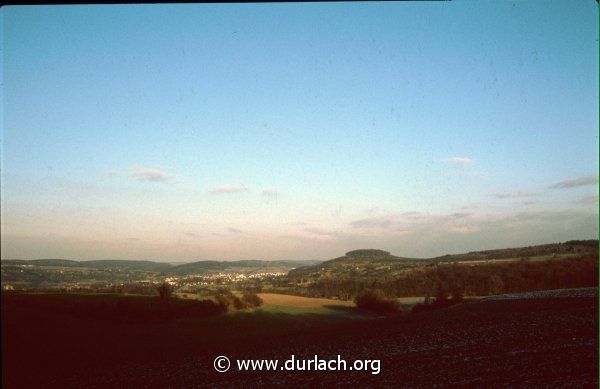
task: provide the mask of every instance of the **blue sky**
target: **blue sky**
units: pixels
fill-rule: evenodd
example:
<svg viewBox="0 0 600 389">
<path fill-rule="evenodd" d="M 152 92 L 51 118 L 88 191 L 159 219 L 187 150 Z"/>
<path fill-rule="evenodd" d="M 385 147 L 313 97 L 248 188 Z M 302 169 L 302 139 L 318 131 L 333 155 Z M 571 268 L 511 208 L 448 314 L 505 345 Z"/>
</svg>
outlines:
<svg viewBox="0 0 600 389">
<path fill-rule="evenodd" d="M 399 255 L 423 257 L 485 248 L 505 247 L 597 237 L 598 107 L 598 11 L 596 2 L 545 2 L 353 3 L 239 4 L 2 7 L 1 12 L 3 50 L 2 203 L 2 258 L 111 258 L 186 261 L 205 259 L 326 259 L 356 248 L 382 248 Z"/>
</svg>

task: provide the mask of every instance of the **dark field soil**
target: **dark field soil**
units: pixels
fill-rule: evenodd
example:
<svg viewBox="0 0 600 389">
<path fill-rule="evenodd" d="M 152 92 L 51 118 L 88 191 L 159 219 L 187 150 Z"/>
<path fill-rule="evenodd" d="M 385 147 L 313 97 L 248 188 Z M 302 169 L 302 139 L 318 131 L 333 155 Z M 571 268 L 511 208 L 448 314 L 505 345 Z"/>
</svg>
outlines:
<svg viewBox="0 0 600 389">
<path fill-rule="evenodd" d="M 95 314 L 68 299 L 81 299 L 77 296 L 28 295 L 2 295 L 2 379 L 4 388 L 61 387 L 244 387 L 283 385 L 287 387 L 341 386 L 396 387 L 598 387 L 597 298 L 547 298 L 463 303 L 446 309 L 390 318 L 349 319 L 342 315 L 294 315 L 259 313 L 246 313 L 206 318 L 179 317 L 172 320 L 142 315 L 143 320 L 120 316 L 109 310 Z M 367 371 L 312 372 L 239 372 L 235 366 L 227 373 L 216 373 L 213 368 L 213 360 L 218 354 L 241 359 L 252 358 L 287 359 L 293 354 L 298 358 L 334 358 L 338 355 L 349 361 L 356 359 L 381 359 L 381 372 L 376 376 Z"/>
</svg>

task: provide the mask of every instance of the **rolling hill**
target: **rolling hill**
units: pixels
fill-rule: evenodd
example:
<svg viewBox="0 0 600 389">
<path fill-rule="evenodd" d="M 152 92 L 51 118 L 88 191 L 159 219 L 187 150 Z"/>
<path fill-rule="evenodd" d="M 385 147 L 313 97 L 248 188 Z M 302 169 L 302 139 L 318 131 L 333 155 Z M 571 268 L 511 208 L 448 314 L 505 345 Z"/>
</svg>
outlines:
<svg viewBox="0 0 600 389">
<path fill-rule="evenodd" d="M 290 271 L 287 276 L 291 279 L 306 278 L 335 277 L 347 277 L 370 276 L 380 273 L 387 273 L 430 263 L 432 260 L 407 258 L 395 256 L 386 251 L 373 249 L 362 249 L 348 252 L 344 256 L 333 259 L 311 266 L 301 267 Z"/>
<path fill-rule="evenodd" d="M 8 259 L 0 261 L 2 266 L 28 266 L 45 268 L 75 268 L 105 270 L 137 271 L 158 273 L 166 275 L 175 275 L 182 276 L 194 274 L 206 274 L 222 272 L 286 272 L 295 268 L 318 263 L 316 260 L 294 261 L 280 260 L 274 261 L 252 260 L 230 261 L 200 261 L 182 264 L 174 264 L 163 262 L 124 260 L 99 260 L 81 261 L 62 259 L 44 259 L 28 260 Z"/>
<path fill-rule="evenodd" d="M 172 267 L 165 272 L 170 275 L 178 275 L 203 274 L 223 272 L 287 272 L 293 269 L 309 265 L 315 265 L 318 261 L 311 260 L 303 261 L 288 261 L 284 260 L 274 261 L 252 260 L 242 260 L 238 261 L 201 261 L 189 263 Z"/>
<path fill-rule="evenodd" d="M 598 240 L 582 240 L 515 248 L 511 248 L 469 252 L 464 254 L 447 255 L 431 258 L 408 258 L 395 256 L 386 251 L 373 249 L 364 249 L 351 251 L 340 257 L 322 262 L 316 265 L 302 267 L 292 270 L 288 274 L 289 279 L 293 281 L 303 280 L 308 281 L 314 281 L 325 278 L 365 278 L 388 277 L 404 273 L 408 270 L 418 268 L 446 264 L 481 261 L 512 260 L 529 260 L 550 259 L 556 257 L 565 257 L 579 255 L 598 254 Z"/>
</svg>

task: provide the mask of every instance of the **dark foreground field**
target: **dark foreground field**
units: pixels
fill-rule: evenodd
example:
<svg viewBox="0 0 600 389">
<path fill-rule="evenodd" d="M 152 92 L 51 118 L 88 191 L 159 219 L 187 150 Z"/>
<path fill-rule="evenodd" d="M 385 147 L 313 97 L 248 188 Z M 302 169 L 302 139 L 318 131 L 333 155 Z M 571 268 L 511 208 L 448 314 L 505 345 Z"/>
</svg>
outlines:
<svg viewBox="0 0 600 389">
<path fill-rule="evenodd" d="M 39 295 L 2 295 L 2 379 L 4 388 L 44 387 L 241 387 L 283 385 L 287 387 L 340 386 L 437 387 L 598 387 L 597 298 L 547 298 L 466 303 L 442 310 L 389 318 L 362 319 L 345 315 L 288 315 L 280 313 L 250 312 L 203 318 L 166 318 L 162 315 L 135 315 L 115 316 L 108 311 L 83 309 L 81 303 L 87 297 Z M 280 359 L 281 363 L 293 354 L 298 358 L 334 358 L 339 354 L 345 359 L 381 359 L 381 372 L 377 376 L 366 371 L 312 372 L 240 372 L 234 367 L 227 373 L 216 373 L 213 368 L 213 359 L 220 354 L 231 358 Z M 106 296 L 109 301 L 118 297 Z"/>
</svg>

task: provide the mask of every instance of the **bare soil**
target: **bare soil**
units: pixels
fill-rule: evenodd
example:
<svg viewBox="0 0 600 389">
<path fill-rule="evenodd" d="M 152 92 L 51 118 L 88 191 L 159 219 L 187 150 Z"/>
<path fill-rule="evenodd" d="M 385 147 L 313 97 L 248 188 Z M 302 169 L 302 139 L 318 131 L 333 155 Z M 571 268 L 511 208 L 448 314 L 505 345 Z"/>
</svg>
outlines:
<svg viewBox="0 0 600 389">
<path fill-rule="evenodd" d="M 394 317 L 356 320 L 325 315 L 291 315 L 256 312 L 209 318 L 195 318 L 148 322 L 124 322 L 116 318 L 83 317 L 70 312 L 53 313 L 50 302 L 41 297 L 27 304 L 14 304 L 9 296 L 2 296 L 2 379 L 4 388 L 55 387 L 251 387 L 261 386 L 308 387 L 320 386 L 415 387 L 582 387 L 597 388 L 598 382 L 597 297 L 545 298 L 475 302 L 471 301 L 442 310 Z M 356 359 L 381 359 L 381 372 L 377 376 L 365 371 L 312 372 L 241 372 L 234 368 L 225 374 L 213 370 L 213 359 L 220 354 L 232 358 L 264 358 L 285 360 L 294 354 L 298 358 L 335 358 L 338 354 L 348 361 Z"/>
</svg>

